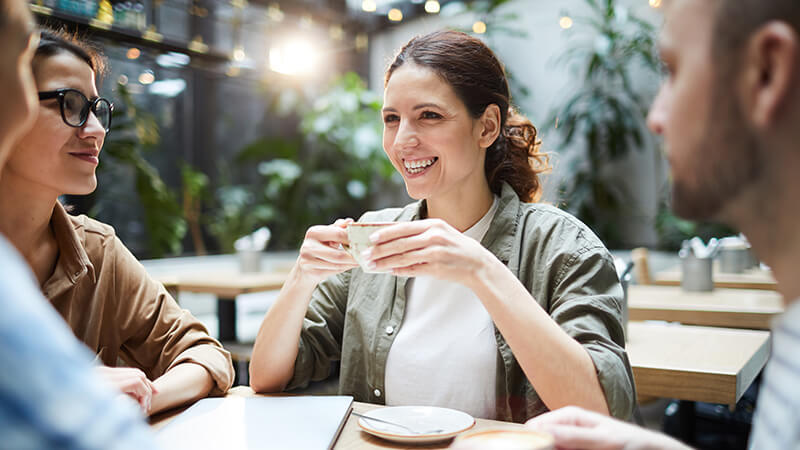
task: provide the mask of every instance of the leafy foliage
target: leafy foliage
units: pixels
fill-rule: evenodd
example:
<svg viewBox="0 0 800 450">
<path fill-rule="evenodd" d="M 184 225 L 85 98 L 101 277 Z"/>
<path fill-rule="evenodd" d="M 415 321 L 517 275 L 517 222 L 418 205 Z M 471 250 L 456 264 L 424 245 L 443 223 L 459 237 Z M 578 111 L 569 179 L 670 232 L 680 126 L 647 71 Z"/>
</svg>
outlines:
<svg viewBox="0 0 800 450">
<path fill-rule="evenodd" d="M 262 138 L 248 145 L 239 152 L 236 163 L 244 167 L 256 166 L 258 174 L 257 182 L 244 185 L 224 185 L 216 190 L 216 210 L 212 215 L 210 230 L 219 240 L 223 249 L 230 250 L 235 239 L 265 224 L 272 228 L 271 248 L 298 248 L 308 227 L 315 224 L 330 223 L 338 217 L 357 217 L 374 204 L 375 194 L 389 188 L 399 188 L 393 167 L 383 153 L 381 140 L 382 128 L 380 117 L 381 102 L 377 95 L 367 90 L 364 83 L 356 73 L 348 73 L 333 81 L 324 93 L 311 99 L 292 92 L 289 108 L 283 100 L 283 109 L 301 117 L 297 139 L 275 138 Z"/>
<path fill-rule="evenodd" d="M 204 255 L 207 253 L 203 236 L 201 219 L 203 199 L 208 198 L 208 194 L 209 180 L 208 176 L 201 172 L 193 169 L 190 165 L 184 164 L 181 168 L 181 180 L 183 195 L 183 214 L 189 227 L 195 252 L 199 255 Z"/>
<path fill-rule="evenodd" d="M 725 225 L 708 222 L 696 222 L 683 219 L 674 215 L 667 200 L 664 200 L 659 206 L 659 210 L 656 219 L 656 228 L 659 238 L 659 246 L 664 250 L 678 251 L 681 247 L 682 242 L 697 236 L 706 242 L 713 237 L 719 238 L 739 234 L 735 230 Z"/>
<path fill-rule="evenodd" d="M 563 146 L 573 145 L 581 154 L 573 159 L 568 171 L 573 176 L 561 184 L 560 191 L 563 206 L 593 228 L 608 245 L 620 245 L 622 239 L 617 230 L 616 221 L 631 202 L 626 193 L 605 176 L 604 170 L 608 165 L 626 156 L 633 150 L 640 151 L 645 148 L 645 121 L 649 99 L 644 99 L 632 84 L 631 70 L 639 66 L 654 76 L 659 70 L 653 26 L 616 4 L 616 0 L 584 0 L 592 14 L 585 17 L 574 17 L 575 29 L 588 30 L 593 39 L 581 41 L 566 52 L 559 62 L 579 68 L 578 89 L 551 115 L 549 126 L 556 128 L 561 137 Z"/>
</svg>

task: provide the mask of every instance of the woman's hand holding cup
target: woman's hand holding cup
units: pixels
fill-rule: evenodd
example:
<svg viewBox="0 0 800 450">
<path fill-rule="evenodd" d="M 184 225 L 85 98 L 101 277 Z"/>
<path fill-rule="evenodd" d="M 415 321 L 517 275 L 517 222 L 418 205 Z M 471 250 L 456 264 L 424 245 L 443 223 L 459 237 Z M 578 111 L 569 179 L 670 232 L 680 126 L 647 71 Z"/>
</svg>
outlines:
<svg viewBox="0 0 800 450">
<path fill-rule="evenodd" d="M 304 241 L 301 246 L 296 268 L 305 280 L 313 281 L 315 285 L 333 275 L 340 273 L 358 266 L 358 264 L 345 249 L 349 244 L 346 228 L 348 224 L 355 222 L 350 218 L 337 220 L 331 225 L 321 225 L 313 226 L 307 230 Z"/>
</svg>

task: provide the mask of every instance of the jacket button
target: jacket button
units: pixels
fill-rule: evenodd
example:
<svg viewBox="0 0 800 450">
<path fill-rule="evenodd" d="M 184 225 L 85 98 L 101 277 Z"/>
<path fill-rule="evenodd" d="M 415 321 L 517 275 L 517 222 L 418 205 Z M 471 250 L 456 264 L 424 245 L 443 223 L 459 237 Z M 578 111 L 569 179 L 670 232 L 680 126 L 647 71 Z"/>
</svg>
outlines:
<svg viewBox="0 0 800 450">
<path fill-rule="evenodd" d="M 375 389 L 373 392 L 376 397 L 380 397 L 381 395 L 381 391 L 379 389 Z"/>
<path fill-rule="evenodd" d="M 393 334 L 394 330 L 393 326 L 390 325 L 385 328 L 386 333 L 389 335 Z"/>
</svg>

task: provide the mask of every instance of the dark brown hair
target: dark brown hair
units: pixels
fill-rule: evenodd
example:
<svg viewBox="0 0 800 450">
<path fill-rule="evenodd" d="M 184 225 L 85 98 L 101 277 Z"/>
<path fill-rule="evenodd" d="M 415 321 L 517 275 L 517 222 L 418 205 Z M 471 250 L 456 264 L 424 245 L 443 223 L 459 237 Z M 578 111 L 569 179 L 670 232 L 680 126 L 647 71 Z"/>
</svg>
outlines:
<svg viewBox="0 0 800 450">
<path fill-rule="evenodd" d="M 52 56 L 60 53 L 67 52 L 72 54 L 87 63 L 94 72 L 98 79 L 105 73 L 106 64 L 104 58 L 99 50 L 87 41 L 74 34 L 69 33 L 61 29 L 42 28 L 40 40 L 34 56 L 33 69 L 35 74 L 37 67 L 36 63 L 39 58 Z"/>
<path fill-rule="evenodd" d="M 712 46 L 715 62 L 724 64 L 729 67 L 738 64 L 743 46 L 752 33 L 765 24 L 772 21 L 777 21 L 785 23 L 793 27 L 796 33 L 800 34 L 800 6 L 797 0 L 716 0 L 716 10 L 715 15 Z"/>
<path fill-rule="evenodd" d="M 6 25 L 7 21 L 6 17 L 9 15 L 9 6 L 7 0 L 0 0 L 0 28 L 4 27 Z"/>
<path fill-rule="evenodd" d="M 451 86 L 474 119 L 480 117 L 489 105 L 494 104 L 499 107 L 501 118 L 501 133 L 492 145 L 486 150 L 485 173 L 491 190 L 496 194 L 500 193 L 503 182 L 509 183 L 523 202 L 537 201 L 541 197 L 542 189 L 539 174 L 550 170 L 548 155 L 540 151 L 540 141 L 537 136 L 537 130 L 527 118 L 521 115 L 511 106 L 509 89 L 505 70 L 496 55 L 481 41 L 464 33 L 455 31 L 439 31 L 411 39 L 398 53 L 385 73 L 385 85 L 396 69 L 408 62 L 431 69 Z"/>
</svg>

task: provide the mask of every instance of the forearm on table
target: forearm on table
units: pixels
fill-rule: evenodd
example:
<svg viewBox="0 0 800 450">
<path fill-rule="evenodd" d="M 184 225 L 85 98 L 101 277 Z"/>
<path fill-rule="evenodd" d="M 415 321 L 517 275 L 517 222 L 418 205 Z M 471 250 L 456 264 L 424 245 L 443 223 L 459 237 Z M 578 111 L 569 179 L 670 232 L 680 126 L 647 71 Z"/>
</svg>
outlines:
<svg viewBox="0 0 800 450">
<path fill-rule="evenodd" d="M 275 302 L 268 311 L 260 327 L 255 343 L 249 369 L 251 387 L 258 392 L 278 392 L 283 390 L 293 375 L 295 361 L 297 357 L 298 345 L 305 315 L 315 286 L 304 280 L 293 270 Z"/>
<path fill-rule="evenodd" d="M 201 365 L 190 362 L 185 362 L 175 366 L 153 382 L 157 392 L 152 398 L 152 402 L 149 414 L 154 414 L 161 411 L 196 401 L 207 396 L 214 386 L 214 380 L 208 371 Z"/>
<path fill-rule="evenodd" d="M 574 405 L 609 415 L 609 409 L 592 360 L 585 348 L 565 332 L 536 301 L 517 278 L 500 261 L 491 263 L 475 277 L 473 289 L 484 304 L 502 334 L 527 377 L 546 406 L 551 410 L 570 405 Z"/>
</svg>

